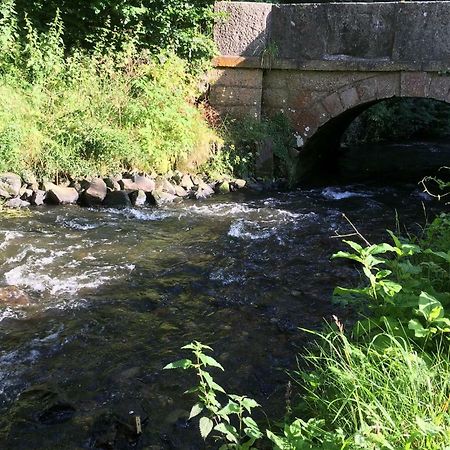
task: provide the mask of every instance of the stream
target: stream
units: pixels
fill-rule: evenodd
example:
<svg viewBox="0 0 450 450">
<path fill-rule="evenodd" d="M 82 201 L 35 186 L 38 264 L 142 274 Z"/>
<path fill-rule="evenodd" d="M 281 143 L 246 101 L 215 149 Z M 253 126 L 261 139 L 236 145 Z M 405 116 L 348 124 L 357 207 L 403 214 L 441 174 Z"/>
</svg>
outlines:
<svg viewBox="0 0 450 450">
<path fill-rule="evenodd" d="M 195 398 L 183 394 L 196 380 L 181 372 L 161 370 L 168 363 L 188 355 L 179 348 L 195 339 L 213 347 L 215 356 L 227 370 L 216 372 L 217 380 L 230 392 L 255 397 L 272 420 L 283 417 L 288 376 L 285 371 L 296 367 L 296 357 L 309 338 L 299 328 L 318 329 L 335 314 L 345 322 L 352 313 L 331 301 L 333 287 L 359 282 L 353 266 L 342 261 L 330 261 L 331 254 L 344 246 L 335 236 L 353 231 L 342 215 L 346 214 L 365 237 L 371 241 L 386 240 L 385 228 L 417 231 L 425 222 L 425 213 L 432 217 L 436 201 L 424 194 L 416 183 L 347 184 L 265 193 L 243 191 L 198 202 L 189 201 L 157 209 L 82 209 L 78 207 L 34 208 L 23 218 L 7 216 L 0 218 L 0 286 L 15 285 L 31 297 L 29 306 L 0 306 L 0 449 L 191 449 L 208 448 L 200 440 L 196 423 L 185 420 Z M 137 439 L 132 426 L 135 415 L 142 419 L 144 433 Z"/>
</svg>

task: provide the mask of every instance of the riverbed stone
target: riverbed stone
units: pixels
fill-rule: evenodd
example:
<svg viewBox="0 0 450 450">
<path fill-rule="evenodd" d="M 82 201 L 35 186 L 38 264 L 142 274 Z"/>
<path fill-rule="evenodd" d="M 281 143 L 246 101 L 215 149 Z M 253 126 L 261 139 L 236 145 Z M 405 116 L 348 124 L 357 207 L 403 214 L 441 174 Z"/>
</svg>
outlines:
<svg viewBox="0 0 450 450">
<path fill-rule="evenodd" d="M 196 192 L 195 191 L 194 197 L 197 199 L 204 199 L 209 197 L 214 194 L 214 189 L 203 181 L 199 181 Z"/>
<path fill-rule="evenodd" d="M 179 185 L 188 191 L 192 189 L 194 187 L 194 183 L 193 183 L 190 175 L 186 174 L 185 173 L 182 177 L 180 182 Z"/>
<path fill-rule="evenodd" d="M 93 206 L 100 205 L 106 197 L 107 193 L 107 186 L 103 179 L 99 178 L 96 178 L 89 181 L 89 185 L 86 189 L 81 195 L 80 199 L 80 203 L 84 206 Z"/>
<path fill-rule="evenodd" d="M 135 206 L 140 207 L 145 205 L 147 201 L 147 197 L 146 193 L 142 190 L 136 190 L 138 191 L 133 191 L 129 193 L 129 197 L 133 206 Z"/>
<path fill-rule="evenodd" d="M 19 196 L 22 185 L 21 177 L 13 173 L 8 172 L 6 173 L 0 173 L 0 196 L 6 198 L 16 197 Z"/>
<path fill-rule="evenodd" d="M 234 179 L 232 183 L 237 189 L 241 189 L 245 187 L 246 185 L 246 180 L 242 179 Z"/>
<path fill-rule="evenodd" d="M 16 197 L 11 199 L 10 199 L 5 202 L 5 206 L 11 208 L 18 208 L 29 207 L 30 205 L 31 204 L 27 201 L 20 199 L 22 198 Z"/>
<path fill-rule="evenodd" d="M 154 190 L 155 188 L 155 181 L 152 179 L 144 175 L 134 175 L 133 178 L 132 178 L 135 184 L 138 189 L 144 192 L 150 192 Z"/>
<path fill-rule="evenodd" d="M 175 187 L 164 177 L 160 176 L 156 178 L 155 183 L 155 189 L 158 191 L 163 191 L 170 194 L 175 196 L 176 192 Z"/>
<path fill-rule="evenodd" d="M 174 187 L 176 196 L 181 197 L 186 197 L 189 195 L 187 191 L 183 187 L 179 185 L 175 185 Z"/>
<path fill-rule="evenodd" d="M 27 293 L 15 286 L 7 286 L 5 287 L 0 287 L 0 305 L 7 306 L 26 306 L 30 304 L 31 300 Z"/>
<path fill-rule="evenodd" d="M 45 200 L 48 203 L 57 205 L 72 204 L 76 203 L 79 197 L 79 194 L 75 188 L 67 187 L 55 186 L 47 192 Z"/>
<path fill-rule="evenodd" d="M 147 194 L 147 198 L 149 202 L 150 203 L 159 206 L 165 204 L 174 202 L 177 198 L 176 196 L 170 193 L 164 191 L 160 189 L 156 189 L 152 192 Z"/>
<path fill-rule="evenodd" d="M 137 185 L 135 183 L 131 178 L 123 178 L 118 181 L 118 182 L 120 186 L 121 190 L 128 190 L 130 191 L 139 189 Z"/>
<path fill-rule="evenodd" d="M 30 200 L 33 193 L 33 190 L 28 188 L 24 188 L 26 189 L 21 189 L 21 193 L 20 198 L 22 200 L 28 201 Z"/>
<path fill-rule="evenodd" d="M 121 187 L 118 181 L 122 178 L 119 176 L 108 176 L 110 177 L 106 177 L 102 180 L 105 182 L 106 186 L 112 190 L 119 190 L 122 188 Z"/>
<path fill-rule="evenodd" d="M 40 189 L 33 191 L 33 192 L 30 198 L 30 201 L 33 206 L 40 206 L 44 204 L 46 193 L 44 190 L 39 190 Z"/>
<path fill-rule="evenodd" d="M 122 208 L 131 207 L 132 205 L 129 195 L 129 192 L 121 190 L 122 191 L 112 191 L 108 192 L 102 204 L 107 207 L 118 208 Z"/>
<path fill-rule="evenodd" d="M 230 183 L 227 181 L 223 181 L 219 183 L 218 182 L 216 189 L 218 193 L 225 194 L 230 192 Z"/>
</svg>

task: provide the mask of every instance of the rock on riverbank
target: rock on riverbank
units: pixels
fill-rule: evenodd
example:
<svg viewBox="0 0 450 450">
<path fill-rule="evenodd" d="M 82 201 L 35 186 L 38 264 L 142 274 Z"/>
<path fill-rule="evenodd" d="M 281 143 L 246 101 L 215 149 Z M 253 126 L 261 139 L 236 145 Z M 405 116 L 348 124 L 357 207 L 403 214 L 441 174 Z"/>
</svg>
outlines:
<svg viewBox="0 0 450 450">
<path fill-rule="evenodd" d="M 171 202 L 180 201 L 185 198 L 204 199 L 216 193 L 227 193 L 244 188 L 247 184 L 245 180 L 225 178 L 218 180 L 205 180 L 196 175 L 176 171 L 163 175 L 151 175 L 140 173 L 127 174 L 102 178 L 95 177 L 78 180 L 66 180 L 58 184 L 47 182 L 39 183 L 35 180 L 25 179 L 16 174 L 10 173 L 0 173 L 0 199 L 6 206 L 15 208 L 33 206 L 39 206 L 45 204 L 55 205 L 74 204 L 90 207 L 94 206 L 123 207 L 153 205 L 159 206 Z"/>
</svg>

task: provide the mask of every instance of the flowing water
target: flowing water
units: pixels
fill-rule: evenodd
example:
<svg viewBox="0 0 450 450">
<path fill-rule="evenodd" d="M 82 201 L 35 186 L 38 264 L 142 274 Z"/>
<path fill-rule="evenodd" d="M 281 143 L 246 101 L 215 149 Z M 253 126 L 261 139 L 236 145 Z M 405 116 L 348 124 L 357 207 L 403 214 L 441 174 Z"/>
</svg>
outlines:
<svg viewBox="0 0 450 450">
<path fill-rule="evenodd" d="M 0 312 L 0 449 L 71 449 L 94 448 L 203 449 L 195 425 L 186 421 L 186 414 L 194 400 L 182 393 L 195 381 L 179 373 L 161 370 L 164 365 L 185 355 L 179 347 L 197 339 L 214 347 L 216 357 L 227 370 L 217 374 L 217 380 L 233 393 L 246 394 L 258 400 L 272 419 L 282 416 L 288 379 L 284 369 L 295 368 L 295 358 L 307 339 L 298 327 L 317 329 L 335 313 L 345 321 L 351 313 L 331 302 L 333 287 L 358 281 L 353 266 L 341 261 L 330 261 L 330 255 L 344 245 L 334 235 L 351 232 L 351 227 L 342 216 L 344 212 L 369 240 L 384 239 L 384 228 L 396 229 L 396 221 L 414 231 L 425 222 L 424 209 L 431 214 L 433 203 L 414 183 L 394 186 L 351 185 L 266 193 L 240 192 L 200 202 L 188 202 L 159 209 L 84 209 L 72 207 L 34 209 L 24 218 L 4 217 L 0 219 L 0 286 L 15 285 L 32 297 L 30 306 L 2 306 Z M 136 414 L 142 418 L 144 433 L 136 439 L 129 424 Z"/>
</svg>

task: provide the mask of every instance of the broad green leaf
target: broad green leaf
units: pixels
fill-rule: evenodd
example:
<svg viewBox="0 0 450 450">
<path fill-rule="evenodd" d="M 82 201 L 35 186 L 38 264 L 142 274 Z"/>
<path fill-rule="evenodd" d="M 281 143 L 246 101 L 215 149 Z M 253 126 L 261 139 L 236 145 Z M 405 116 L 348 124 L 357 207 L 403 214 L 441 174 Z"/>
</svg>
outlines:
<svg viewBox="0 0 450 450">
<path fill-rule="evenodd" d="M 354 254 L 348 252 L 340 251 L 332 255 L 331 259 L 343 258 L 348 259 L 354 260 L 358 262 L 362 263 L 362 258 Z"/>
<path fill-rule="evenodd" d="M 211 375 L 207 372 L 203 372 L 203 376 L 206 382 L 211 389 L 224 393 L 225 393 L 225 391 L 221 386 L 214 382 L 214 381 Z"/>
<path fill-rule="evenodd" d="M 221 422 L 213 428 L 216 430 L 225 435 L 226 438 L 229 442 L 238 443 L 238 440 L 239 436 L 237 431 L 236 428 L 229 424 Z"/>
<path fill-rule="evenodd" d="M 430 249 L 426 249 L 425 253 L 430 254 L 432 254 L 445 260 L 445 261 L 450 263 L 450 252 L 444 253 L 446 252 L 437 251 L 437 252 Z"/>
<path fill-rule="evenodd" d="M 212 348 L 197 341 L 195 341 L 182 347 L 181 348 L 181 349 L 200 350 L 204 349 L 213 351 L 212 350 Z"/>
<path fill-rule="evenodd" d="M 382 243 L 380 244 L 372 245 L 366 249 L 367 253 L 372 255 L 385 253 L 388 252 L 395 252 L 396 250 L 393 246 L 387 243 Z"/>
<path fill-rule="evenodd" d="M 261 406 L 253 399 L 245 397 L 242 401 L 242 406 L 250 413 L 253 408 Z"/>
<path fill-rule="evenodd" d="M 428 322 L 432 322 L 436 319 L 444 317 L 444 311 L 440 302 L 434 297 L 425 292 L 421 292 L 419 299 L 419 311 L 424 317 Z"/>
<path fill-rule="evenodd" d="M 222 369 L 220 370 L 224 371 L 224 367 L 213 358 L 209 356 L 202 354 L 200 354 L 198 355 L 201 362 L 206 366 L 216 367 Z"/>
<path fill-rule="evenodd" d="M 192 408 L 190 412 L 188 420 L 192 419 L 193 418 L 200 414 L 203 410 L 204 409 L 204 405 L 201 403 L 196 403 Z"/>
<path fill-rule="evenodd" d="M 352 248 L 359 253 L 363 250 L 363 247 L 359 244 L 353 241 L 347 240 L 343 240 L 343 242 L 350 246 Z"/>
<path fill-rule="evenodd" d="M 202 417 L 200 420 L 199 425 L 200 433 L 203 439 L 206 439 L 212 430 L 214 426 L 213 422 L 210 418 L 206 417 Z"/>
<path fill-rule="evenodd" d="M 269 430 L 266 431 L 267 436 L 276 446 L 276 450 L 285 450 L 286 448 L 290 448 L 288 443 L 286 439 L 278 436 Z"/>
<path fill-rule="evenodd" d="M 192 365 L 192 361 L 189 359 L 183 359 L 167 364 L 163 369 L 163 370 L 172 369 L 182 369 L 184 370 L 190 368 Z"/>
<path fill-rule="evenodd" d="M 225 415 L 227 416 L 231 414 L 238 414 L 241 410 L 240 406 L 236 403 L 230 400 L 227 404 L 227 405 L 222 408 L 218 413 L 218 415 L 222 416 Z"/>
<path fill-rule="evenodd" d="M 246 426 L 244 429 L 245 434 L 249 437 L 255 439 L 259 439 L 263 436 L 256 422 L 250 417 L 245 417 L 244 416 L 243 421 Z"/>
<path fill-rule="evenodd" d="M 430 331 L 422 326 L 422 325 L 417 319 L 413 319 L 409 321 L 408 325 L 408 329 L 414 331 L 415 337 L 422 338 L 427 337 L 430 333 Z"/>
</svg>

